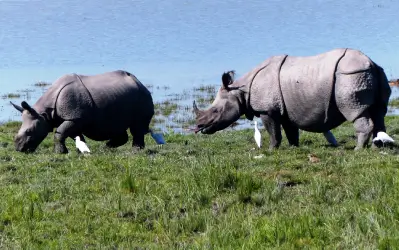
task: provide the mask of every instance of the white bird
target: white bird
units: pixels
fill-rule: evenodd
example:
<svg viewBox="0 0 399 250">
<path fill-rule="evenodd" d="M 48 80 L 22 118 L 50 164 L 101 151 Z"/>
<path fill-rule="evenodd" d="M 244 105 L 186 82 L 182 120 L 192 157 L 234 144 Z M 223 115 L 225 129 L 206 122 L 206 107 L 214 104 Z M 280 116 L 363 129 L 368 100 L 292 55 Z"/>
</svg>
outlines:
<svg viewBox="0 0 399 250">
<path fill-rule="evenodd" d="M 382 142 L 383 144 L 388 143 L 393 143 L 394 141 L 394 139 L 389 136 L 389 135 L 382 131 L 378 132 L 376 137 L 372 140 L 373 142 L 374 143 L 378 141 Z"/>
<path fill-rule="evenodd" d="M 326 131 L 328 132 L 324 132 L 323 134 L 326 139 L 330 144 L 334 146 L 338 146 L 338 144 L 334 136 L 331 131 Z"/>
<path fill-rule="evenodd" d="M 82 153 L 90 153 L 90 151 L 88 147 L 85 142 L 81 141 L 79 136 L 75 137 L 76 148 L 78 148 L 78 150 Z"/>
<path fill-rule="evenodd" d="M 257 126 L 257 121 L 255 121 L 254 124 L 254 130 L 255 128 L 254 137 L 257 145 L 260 149 L 262 143 L 261 140 L 261 134 Z"/>
<path fill-rule="evenodd" d="M 162 134 L 160 133 L 153 133 L 152 129 L 151 131 L 150 129 L 150 133 L 152 137 L 158 145 L 159 144 L 165 144 L 165 141 Z"/>
</svg>

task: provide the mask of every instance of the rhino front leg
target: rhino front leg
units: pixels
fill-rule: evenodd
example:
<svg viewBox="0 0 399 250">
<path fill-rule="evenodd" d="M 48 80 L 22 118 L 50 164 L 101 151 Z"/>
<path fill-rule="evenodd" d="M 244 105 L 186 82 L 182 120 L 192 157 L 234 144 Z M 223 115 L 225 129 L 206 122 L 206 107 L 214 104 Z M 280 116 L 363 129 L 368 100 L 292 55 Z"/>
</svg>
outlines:
<svg viewBox="0 0 399 250">
<path fill-rule="evenodd" d="M 269 149 L 274 149 L 279 147 L 281 143 L 282 139 L 281 130 L 280 115 L 273 115 L 263 114 L 259 116 L 261 117 L 262 122 L 270 136 L 270 140 Z"/>
<path fill-rule="evenodd" d="M 54 152 L 57 153 L 68 153 L 68 149 L 66 148 L 65 143 L 66 138 L 70 137 L 74 137 L 78 135 L 78 131 L 80 127 L 76 122 L 72 121 L 64 121 L 56 130 L 55 134 L 54 135 Z"/>
<path fill-rule="evenodd" d="M 355 149 L 356 150 L 358 150 L 364 148 L 368 143 L 373 131 L 374 125 L 368 111 L 365 111 L 363 114 L 354 121 L 354 126 L 356 131 L 357 137 L 357 145 Z"/>
</svg>

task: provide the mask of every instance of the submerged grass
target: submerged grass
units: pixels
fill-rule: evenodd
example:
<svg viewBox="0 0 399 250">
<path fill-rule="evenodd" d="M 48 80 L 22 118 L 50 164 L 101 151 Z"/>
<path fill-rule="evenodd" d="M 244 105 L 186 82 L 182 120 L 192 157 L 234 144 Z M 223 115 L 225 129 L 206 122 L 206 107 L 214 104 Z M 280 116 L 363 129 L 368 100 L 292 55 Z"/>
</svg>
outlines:
<svg viewBox="0 0 399 250">
<path fill-rule="evenodd" d="M 399 98 L 395 98 L 395 99 L 390 100 L 389 105 L 390 107 L 397 108 L 399 107 Z"/>
<path fill-rule="evenodd" d="M 157 114 L 162 114 L 160 115 L 168 116 L 174 112 L 176 112 L 178 108 L 179 107 L 177 103 L 169 100 L 166 100 L 160 103 L 155 103 L 154 106 L 155 110 L 157 110 Z"/>
<path fill-rule="evenodd" d="M 19 98 L 22 96 L 20 94 L 14 93 L 7 93 L 9 94 L 5 94 L 1 96 L 3 100 L 4 99 L 8 99 Z"/>
<path fill-rule="evenodd" d="M 289 147 L 285 138 L 280 149 L 270 152 L 266 149 L 254 149 L 253 130 L 246 130 L 217 133 L 211 136 L 170 134 L 164 136 L 168 144 L 161 146 L 155 145 L 150 136 L 146 136 L 146 149 L 133 153 L 129 144 L 113 150 L 106 150 L 101 142 L 87 141 L 93 154 L 86 157 L 76 153 L 72 141 L 68 141 L 69 155 L 57 155 L 52 152 L 52 142 L 50 134 L 34 154 L 16 153 L 13 148 L 12 138 L 18 129 L 19 123 L 13 122 L 0 126 L 0 227 L 0 248 L 166 248 L 256 249 L 273 248 L 291 249 L 296 248 L 372 248 L 389 249 L 399 245 L 399 191 L 398 150 L 394 148 L 389 149 L 352 151 L 355 145 L 353 126 L 347 123 L 333 131 L 341 145 L 337 148 L 328 147 L 322 135 L 302 132 L 298 149 Z M 387 117 L 387 132 L 397 140 L 399 117 Z M 309 162 L 309 153 L 319 158 L 317 162 Z M 263 132 L 265 146 L 268 139 L 267 133 Z"/>
<path fill-rule="evenodd" d="M 51 85 L 51 83 L 43 81 L 39 81 L 33 84 L 35 85 L 33 86 L 38 87 L 46 87 Z"/>
</svg>

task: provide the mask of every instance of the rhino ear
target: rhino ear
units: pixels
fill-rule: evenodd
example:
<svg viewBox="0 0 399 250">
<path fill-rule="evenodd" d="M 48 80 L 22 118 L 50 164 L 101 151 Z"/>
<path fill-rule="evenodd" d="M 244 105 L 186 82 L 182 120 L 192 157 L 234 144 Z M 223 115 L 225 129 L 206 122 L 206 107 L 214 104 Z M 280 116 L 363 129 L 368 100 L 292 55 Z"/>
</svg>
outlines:
<svg viewBox="0 0 399 250">
<path fill-rule="evenodd" d="M 22 113 L 24 109 L 20 106 L 17 105 L 10 101 L 10 102 L 13 106 L 13 107 Z"/>
<path fill-rule="evenodd" d="M 45 113 L 41 113 L 41 115 L 48 123 L 50 120 L 50 118 L 48 114 L 44 112 Z"/>
<path fill-rule="evenodd" d="M 197 106 L 195 100 L 193 102 L 193 107 L 194 113 L 198 116 L 200 112 L 200 111 Z"/>
<path fill-rule="evenodd" d="M 233 83 L 234 81 L 235 71 L 233 70 L 231 71 L 230 71 L 223 73 L 222 78 L 222 83 L 224 88 L 228 90 L 229 90 L 229 85 Z"/>
<path fill-rule="evenodd" d="M 22 108 L 30 112 L 31 114 L 32 115 L 34 116 L 39 115 L 37 113 L 27 102 L 23 101 L 21 103 Z"/>
</svg>

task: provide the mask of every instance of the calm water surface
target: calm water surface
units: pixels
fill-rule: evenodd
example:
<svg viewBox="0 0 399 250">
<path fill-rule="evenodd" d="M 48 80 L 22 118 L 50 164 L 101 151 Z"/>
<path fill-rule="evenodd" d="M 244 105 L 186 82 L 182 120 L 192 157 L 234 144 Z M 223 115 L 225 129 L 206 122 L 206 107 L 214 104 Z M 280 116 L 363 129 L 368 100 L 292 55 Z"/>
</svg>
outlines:
<svg viewBox="0 0 399 250">
<path fill-rule="evenodd" d="M 51 82 L 65 73 L 95 74 L 117 69 L 124 69 L 136 75 L 145 85 L 150 86 L 155 102 L 161 103 L 179 95 L 181 103 L 179 107 L 181 112 L 161 119 L 163 128 L 182 119 L 175 116 L 190 118 L 193 114 L 186 114 L 193 99 L 198 97 L 192 90 L 201 86 L 219 86 L 222 71 L 233 69 L 239 74 L 243 74 L 270 56 L 278 54 L 311 55 L 338 47 L 350 47 L 360 49 L 385 68 L 388 78 L 399 77 L 398 49 L 399 45 L 397 14 L 399 3 L 395 1 L 370 1 L 358 0 L 342 3 L 335 1 L 240 1 L 236 0 L 210 1 L 112 1 L 76 0 L 40 1 L 0 0 L 0 96 L 18 92 L 22 96 L 12 101 L 28 100 L 32 105 L 45 90 L 32 86 L 37 81 Z M 19 120 L 20 116 L 9 104 L 9 99 L 3 97 L 0 101 L 0 121 Z M 399 96 L 396 90 L 394 96 Z"/>
</svg>

